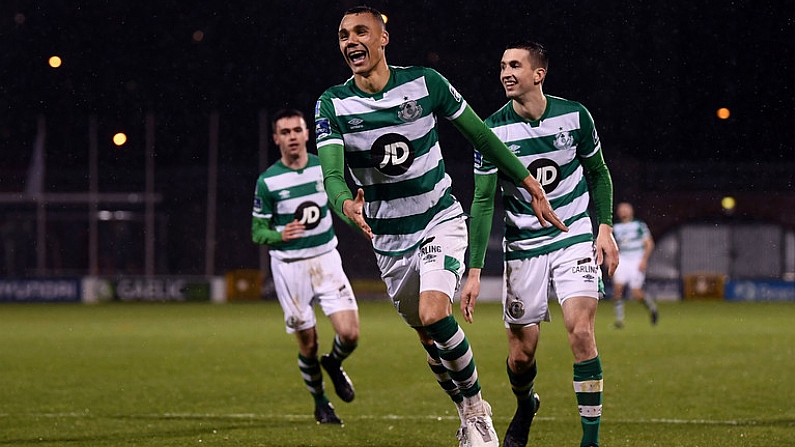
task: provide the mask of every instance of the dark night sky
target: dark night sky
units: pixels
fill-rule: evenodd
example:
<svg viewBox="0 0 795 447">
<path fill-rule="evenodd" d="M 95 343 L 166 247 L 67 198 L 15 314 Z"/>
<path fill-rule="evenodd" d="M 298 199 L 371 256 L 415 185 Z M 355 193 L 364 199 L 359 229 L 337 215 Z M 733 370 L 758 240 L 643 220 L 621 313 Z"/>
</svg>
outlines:
<svg viewBox="0 0 795 447">
<path fill-rule="evenodd" d="M 155 114 L 156 191 L 164 196 L 158 208 L 158 272 L 200 273 L 204 271 L 209 114 L 217 110 L 220 115 L 217 247 L 216 260 L 218 270 L 258 266 L 259 251 L 249 239 L 251 195 L 258 172 L 258 114 L 290 105 L 311 115 L 316 98 L 330 85 L 342 82 L 351 75 L 338 50 L 336 32 L 342 13 L 358 1 L 154 1 L 0 0 L 0 193 L 23 191 L 40 114 L 47 118 L 45 192 L 87 191 L 89 114 L 98 118 L 100 192 L 142 191 L 143 185 L 145 113 Z M 594 116 L 618 196 L 634 197 L 645 190 L 746 190 L 775 167 L 779 181 L 755 187 L 792 189 L 795 138 L 790 130 L 794 123 L 793 19 L 785 2 L 677 1 L 599 1 L 509 2 L 502 0 L 467 2 L 373 0 L 370 4 L 388 15 L 391 38 L 386 60 L 393 65 L 429 65 L 445 75 L 483 118 L 506 102 L 497 76 L 502 49 L 510 41 L 528 37 L 544 42 L 552 57 L 544 92 L 584 103 Z M 84 208 L 63 205 L 49 208 L 48 240 L 53 244 L 52 267 L 82 272 L 87 264 Z M 448 123 L 440 124 L 440 140 L 458 197 L 466 204 L 471 193 L 471 147 Z M 143 259 L 140 223 L 125 227 L 136 237 L 102 239 L 120 259 L 112 268 L 139 271 L 127 263 Z M 358 275 L 371 276 L 371 252 L 365 245 L 342 243 Z M 36 214 L 28 205 L 4 208 L 0 217 L 29 222 Z M 654 201 L 646 216 L 666 216 L 669 203 Z M 130 135 L 126 146 L 114 148 L 110 136 L 119 130 Z M 60 55 L 64 64 L 56 70 L 46 65 L 49 56 Z M 717 120 L 715 111 L 726 106 L 733 112 L 727 121 Z M 34 268 L 35 260 L 30 249 L 20 268 Z M 341 239 L 358 237 L 349 229 L 341 228 Z M 197 31 L 204 33 L 200 42 L 192 38 Z"/>
<path fill-rule="evenodd" d="M 527 37 L 540 40 L 549 47 L 552 60 L 544 92 L 583 102 L 592 112 L 607 153 L 647 160 L 792 161 L 793 93 L 793 19 L 782 2 L 561 1 L 551 2 L 475 2 L 395 1 L 369 2 L 389 16 L 390 43 L 386 61 L 396 65 L 427 65 L 436 68 L 454 84 L 481 116 L 486 117 L 505 101 L 497 76 L 500 54 L 506 42 Z M 158 164 L 201 164 L 206 152 L 207 111 L 220 110 L 227 156 L 246 164 L 256 152 L 256 112 L 289 105 L 311 113 L 315 99 L 327 86 L 344 81 L 350 74 L 337 49 L 335 32 L 343 11 L 357 1 L 198 1 L 194 2 L 126 1 L 2 0 L 0 14 L 0 165 L 27 167 L 37 113 L 48 116 L 48 162 L 85 167 L 86 115 L 97 113 L 102 131 L 128 130 L 133 146 L 141 131 L 144 112 L 155 111 L 158 124 Z M 60 55 L 65 63 L 57 71 L 46 66 L 48 56 Z M 717 107 L 729 107 L 733 116 L 723 122 L 715 117 Z M 198 29 L 205 34 L 201 43 L 191 38 Z"/>
</svg>

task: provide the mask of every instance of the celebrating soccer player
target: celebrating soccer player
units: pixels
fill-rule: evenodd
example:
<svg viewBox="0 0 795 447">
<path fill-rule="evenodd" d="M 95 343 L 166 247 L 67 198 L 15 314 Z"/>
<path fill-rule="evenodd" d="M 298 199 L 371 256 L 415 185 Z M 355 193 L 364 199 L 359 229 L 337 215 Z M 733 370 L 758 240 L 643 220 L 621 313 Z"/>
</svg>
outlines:
<svg viewBox="0 0 795 447">
<path fill-rule="evenodd" d="M 480 275 L 491 228 L 496 190 L 500 185 L 505 209 L 503 309 L 509 347 L 507 373 L 512 390 L 517 400 L 517 409 L 505 437 L 505 447 L 525 446 L 539 401 L 534 389 L 537 366 L 535 356 L 541 321 L 549 321 L 547 292 L 550 282 L 560 304 L 575 362 L 573 382 L 583 429 L 581 446 L 598 446 L 602 396 L 602 368 L 595 341 L 594 319 L 602 286 L 600 268 L 603 260 L 611 276 L 618 262 L 618 249 L 612 235 L 612 182 L 601 151 L 601 146 L 591 115 L 582 104 L 543 94 L 542 85 L 547 73 L 548 57 L 546 49 L 538 43 L 530 42 L 509 46 L 502 55 L 500 78 L 509 102 L 487 119 L 486 123 L 517 155 L 542 184 L 557 213 L 570 228 L 568 233 L 539 225 L 532 204 L 534 200 L 514 184 L 488 154 L 478 153 L 475 159 L 475 193 L 472 207 L 470 268 L 461 298 L 461 309 L 469 323 L 480 288 Z M 595 242 L 588 210 L 589 196 L 593 197 L 599 228 Z M 586 176 L 591 178 L 592 189 L 587 185 Z"/>
<path fill-rule="evenodd" d="M 434 70 L 422 67 L 399 67 L 387 65 L 384 51 L 390 39 L 381 13 L 369 7 L 356 7 L 345 12 L 338 30 L 339 49 L 354 75 L 349 81 L 326 90 L 317 102 L 315 113 L 316 137 L 326 188 L 331 205 L 355 222 L 372 240 L 377 262 L 389 295 L 406 323 L 416 330 L 427 353 L 428 362 L 439 383 L 457 405 L 462 424 L 457 434 L 462 445 L 495 446 L 500 445 L 492 424 L 490 406 L 483 400 L 473 354 L 466 336 L 452 315 L 452 299 L 464 270 L 464 258 L 467 247 L 467 230 L 463 208 L 451 193 L 451 180 L 446 172 L 436 132 L 437 115 L 450 120 L 482 153 L 487 154 L 508 176 L 528 190 L 533 198 L 532 206 L 543 224 L 550 222 L 565 229 L 548 202 L 540 185 L 519 161 L 472 110 L 447 80 Z M 358 189 L 355 197 L 346 184 L 343 171 L 346 164 Z"/>
</svg>

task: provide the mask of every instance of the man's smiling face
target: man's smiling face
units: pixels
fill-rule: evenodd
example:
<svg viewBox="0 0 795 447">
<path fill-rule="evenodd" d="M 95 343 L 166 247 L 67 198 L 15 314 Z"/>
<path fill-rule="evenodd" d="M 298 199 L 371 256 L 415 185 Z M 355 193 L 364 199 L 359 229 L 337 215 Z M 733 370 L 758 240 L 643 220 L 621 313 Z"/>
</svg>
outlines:
<svg viewBox="0 0 795 447">
<path fill-rule="evenodd" d="M 384 28 L 383 24 L 369 13 L 360 13 L 345 15 L 340 24 L 338 35 L 340 50 L 347 63 L 355 75 L 367 75 L 377 66 L 384 61 L 384 48 L 388 41 L 388 34 Z"/>
</svg>

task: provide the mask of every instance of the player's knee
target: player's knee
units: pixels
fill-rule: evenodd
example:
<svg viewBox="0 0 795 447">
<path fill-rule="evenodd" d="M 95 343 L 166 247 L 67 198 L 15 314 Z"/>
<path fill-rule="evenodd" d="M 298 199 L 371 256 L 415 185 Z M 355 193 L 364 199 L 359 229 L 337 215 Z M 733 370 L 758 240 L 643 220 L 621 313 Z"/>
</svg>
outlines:
<svg viewBox="0 0 795 447">
<path fill-rule="evenodd" d="M 318 353 L 319 347 L 317 342 L 314 342 L 306 344 L 300 344 L 299 348 L 302 355 L 307 358 L 312 358 L 316 357 Z"/>
<path fill-rule="evenodd" d="M 523 373 L 530 369 L 535 362 L 534 352 L 525 350 L 517 352 L 512 352 L 509 357 L 509 365 L 511 370 L 519 374 Z"/>
<path fill-rule="evenodd" d="M 343 344 L 348 345 L 354 345 L 358 343 L 359 335 L 359 327 L 351 327 L 345 329 L 338 333 L 340 339 Z"/>
<path fill-rule="evenodd" d="M 577 326 L 570 330 L 570 336 L 571 344 L 573 348 L 583 346 L 588 346 L 592 344 L 594 339 L 594 334 L 590 327 L 586 326 Z"/>
</svg>

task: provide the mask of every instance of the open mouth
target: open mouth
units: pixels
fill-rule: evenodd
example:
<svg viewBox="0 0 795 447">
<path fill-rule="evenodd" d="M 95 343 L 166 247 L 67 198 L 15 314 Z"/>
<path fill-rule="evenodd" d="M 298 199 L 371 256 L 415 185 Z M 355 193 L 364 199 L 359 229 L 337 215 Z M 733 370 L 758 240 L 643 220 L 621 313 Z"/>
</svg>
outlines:
<svg viewBox="0 0 795 447">
<path fill-rule="evenodd" d="M 366 52 L 363 50 L 354 50 L 350 52 L 349 51 L 348 56 L 349 60 L 354 64 L 356 64 L 360 63 L 364 61 L 366 57 Z"/>
<path fill-rule="evenodd" d="M 503 79 L 503 85 L 506 87 L 512 87 L 518 84 L 515 78 L 511 77 L 512 78 L 507 78 Z"/>
</svg>

